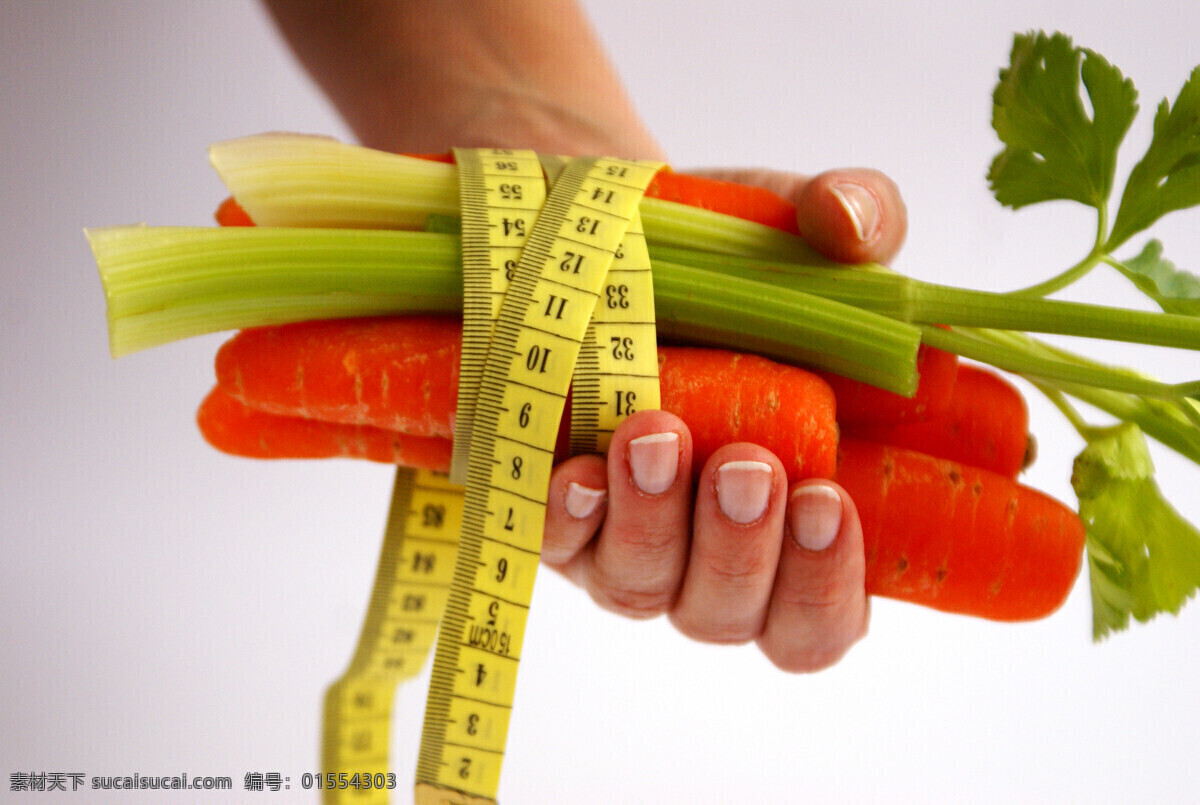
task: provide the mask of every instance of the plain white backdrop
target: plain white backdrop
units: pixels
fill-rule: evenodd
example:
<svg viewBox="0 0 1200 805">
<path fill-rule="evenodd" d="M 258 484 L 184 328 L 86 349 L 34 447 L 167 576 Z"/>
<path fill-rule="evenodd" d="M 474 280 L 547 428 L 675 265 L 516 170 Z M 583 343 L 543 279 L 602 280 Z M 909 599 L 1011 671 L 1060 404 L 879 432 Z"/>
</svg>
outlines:
<svg viewBox="0 0 1200 805">
<path fill-rule="evenodd" d="M 206 447 L 193 425 L 193 411 L 211 384 L 216 335 L 113 360 L 107 353 L 103 297 L 81 228 L 126 223 L 206 225 L 223 192 L 204 155 L 211 141 L 269 129 L 349 135 L 283 46 L 260 8 L 249 1 L 75 3 L 0 3 L 0 417 L 4 470 L 0 497 L 0 800 L 95 802 L 317 802 L 294 788 L 301 773 L 317 770 L 321 696 L 349 659 L 372 579 L 392 472 L 386 467 L 345 462 L 267 463 L 233 459 Z M 1046 621 L 1015 627 L 944 615 L 885 600 L 874 601 L 871 635 L 835 668 L 813 676 L 783 675 L 750 647 L 724 648 L 689 643 L 661 621 L 634 624 L 598 610 L 585 596 L 549 572 L 539 576 L 501 790 L 503 803 L 1082 802 L 1193 801 L 1200 786 L 1200 605 L 1093 646 L 1085 579 L 1064 608 Z M 1057 203 L 1013 214 L 991 200 L 983 175 L 998 146 L 989 125 L 990 93 L 1015 31 L 1058 28 L 1105 55 L 1136 81 L 1144 111 L 1176 92 L 1200 56 L 1200 11 L 1193 2 L 836 3 L 591 0 L 586 4 L 640 108 L 677 167 L 755 165 L 811 172 L 844 164 L 878 167 L 897 179 L 909 203 L 911 236 L 895 267 L 924 279 L 999 290 L 1027 285 L 1074 262 L 1091 244 L 1093 221 L 1086 211 Z M 249 770 L 290 775 L 294 790 L 276 794 L 11 794 L 8 775 L 19 772 L 230 775 L 238 788 Z M 1029 397 L 1042 455 L 1026 481 L 1071 503 L 1070 462 L 1081 443 L 1048 405 Z M 399 694 L 393 734 L 400 803 L 409 798 L 427 676 Z M 1200 522 L 1200 468 L 1156 449 L 1162 487 L 1190 519 Z M 1196 354 L 1105 347 L 1101 354 L 1173 380 L 1200 378 Z M 1200 213 L 1178 213 L 1155 229 L 1178 265 L 1200 270 Z M 1121 279 L 1087 279 L 1072 298 L 1141 305 Z M 1122 178 L 1149 138 L 1150 114 L 1135 121 L 1119 171 Z"/>
</svg>

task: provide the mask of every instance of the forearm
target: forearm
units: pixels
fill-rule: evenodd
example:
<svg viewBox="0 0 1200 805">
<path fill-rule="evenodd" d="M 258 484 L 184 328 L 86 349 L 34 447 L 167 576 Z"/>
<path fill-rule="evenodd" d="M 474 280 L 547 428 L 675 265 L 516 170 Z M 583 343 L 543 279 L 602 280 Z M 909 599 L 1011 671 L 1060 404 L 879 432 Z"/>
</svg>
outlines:
<svg viewBox="0 0 1200 805">
<path fill-rule="evenodd" d="M 434 0 L 348 0 L 339 3 L 279 0 L 263 0 L 294 52 L 363 144 L 395 151 L 424 152 L 445 150 L 449 146 L 522 146 L 557 153 L 597 153 L 636 157 L 662 157 L 662 153 L 641 122 L 582 10 L 571 0 L 475 0 L 451 4 Z"/>
</svg>

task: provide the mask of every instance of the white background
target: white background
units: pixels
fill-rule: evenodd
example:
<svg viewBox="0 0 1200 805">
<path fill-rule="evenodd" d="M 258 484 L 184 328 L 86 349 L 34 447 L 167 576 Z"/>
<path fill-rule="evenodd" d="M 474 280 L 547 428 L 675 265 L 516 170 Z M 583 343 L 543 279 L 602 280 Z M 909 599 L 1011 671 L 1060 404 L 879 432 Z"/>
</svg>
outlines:
<svg viewBox="0 0 1200 805">
<path fill-rule="evenodd" d="M 22 771 L 214 775 L 277 771 L 293 778 L 318 768 L 320 696 L 350 657 L 372 576 L 392 472 L 385 467 L 345 462 L 267 463 L 233 459 L 206 447 L 193 425 L 193 411 L 210 385 L 216 335 L 113 360 L 107 353 L 103 298 L 81 227 L 125 223 L 206 225 L 224 192 L 206 164 L 205 147 L 216 140 L 275 128 L 349 136 L 252 2 L 27 3 L 0 3 L 0 420 L 4 474 L 0 489 L 0 800 L 9 801 L 9 774 Z M 557 576 L 544 572 L 537 587 L 501 792 L 506 804 L 559 802 L 1184 802 L 1200 791 L 1200 605 L 1093 646 L 1086 582 L 1051 619 L 1028 625 L 996 625 L 877 599 L 870 636 L 832 670 L 810 676 L 783 675 L 751 648 L 721 648 L 689 643 L 661 621 L 634 624 L 603 612 Z M 1002 290 L 1028 284 L 1074 262 L 1091 245 L 1093 216 L 1062 203 L 1012 214 L 992 201 L 982 177 L 998 145 L 989 126 L 991 88 L 1016 30 L 1059 28 L 1107 56 L 1137 82 L 1146 109 L 1176 91 L 1199 58 L 1200 10 L 1191 2 L 1117 2 L 841 3 L 590 0 L 589 10 L 647 120 L 677 166 L 755 164 L 810 172 L 843 164 L 879 167 L 898 180 L 910 206 L 910 241 L 895 267 L 925 279 Z M 1030 398 L 1042 458 L 1026 481 L 1070 502 L 1069 463 L 1080 442 L 1047 405 Z M 393 746 L 403 802 L 408 798 L 425 689 L 424 676 L 399 695 Z M 296 790 L 286 794 L 25 795 L 38 802 L 316 802 Z M 1161 485 L 1191 520 L 1200 522 L 1200 469 L 1158 449 Z M 1173 380 L 1200 377 L 1195 353 L 1106 349 L 1102 354 Z M 1156 229 L 1178 265 L 1200 269 L 1198 214 L 1180 213 Z M 1074 298 L 1139 305 L 1122 280 L 1094 277 Z M 1149 138 L 1146 112 L 1131 131 L 1121 177 Z"/>
</svg>

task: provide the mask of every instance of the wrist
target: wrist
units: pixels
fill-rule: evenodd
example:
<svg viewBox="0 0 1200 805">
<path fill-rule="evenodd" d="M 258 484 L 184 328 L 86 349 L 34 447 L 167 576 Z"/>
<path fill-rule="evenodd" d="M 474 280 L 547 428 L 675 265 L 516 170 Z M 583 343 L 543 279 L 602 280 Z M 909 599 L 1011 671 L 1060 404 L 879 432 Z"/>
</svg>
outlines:
<svg viewBox="0 0 1200 805">
<path fill-rule="evenodd" d="M 661 150 L 643 126 L 580 7 L 572 0 L 508 0 L 504 3 L 444 4 L 423 0 L 383 3 L 349 0 L 333 15 L 320 3 L 266 2 L 293 49 L 363 144 L 395 152 L 435 152 L 454 146 L 523 146 L 553 153 L 662 158 Z"/>
<path fill-rule="evenodd" d="M 456 129 L 446 133 L 456 138 L 452 145 L 471 147 L 514 147 L 529 148 L 547 154 L 614 156 L 630 158 L 665 159 L 663 152 L 632 111 L 611 105 L 602 97 L 590 104 L 576 99 L 566 103 L 548 96 L 537 88 L 509 85 L 488 88 L 474 94 Z"/>
</svg>

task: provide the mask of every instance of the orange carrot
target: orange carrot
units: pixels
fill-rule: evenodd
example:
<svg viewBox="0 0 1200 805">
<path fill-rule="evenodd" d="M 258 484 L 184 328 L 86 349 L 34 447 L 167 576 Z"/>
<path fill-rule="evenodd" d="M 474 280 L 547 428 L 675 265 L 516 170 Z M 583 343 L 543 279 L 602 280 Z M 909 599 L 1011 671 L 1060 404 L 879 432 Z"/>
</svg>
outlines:
<svg viewBox="0 0 1200 805">
<path fill-rule="evenodd" d="M 922 344 L 918 351 L 916 368 L 919 375 L 918 387 L 914 396 L 909 398 L 860 381 L 851 380 L 829 372 L 818 372 L 833 388 L 837 402 L 839 424 L 868 424 L 913 422 L 943 415 L 948 408 L 958 367 L 957 355 Z"/>
<path fill-rule="evenodd" d="M 739 441 L 752 442 L 768 449 L 780 459 L 791 481 L 814 477 L 829 478 L 835 467 L 838 438 L 834 396 L 828 385 L 811 372 L 756 356 L 721 350 L 663 346 L 659 348 L 659 367 L 661 407 L 678 415 L 688 426 L 693 440 L 695 477 L 709 456 L 723 445 Z"/>
<path fill-rule="evenodd" d="M 216 222 L 222 227 L 242 227 L 255 225 L 248 213 L 239 205 L 233 197 L 227 197 L 219 206 L 214 215 Z"/>
<path fill-rule="evenodd" d="M 270 414 L 251 409 L 219 388 L 214 388 L 201 404 L 197 414 L 198 426 L 209 443 L 226 453 L 251 458 L 353 458 L 434 470 L 448 470 L 453 444 L 446 438 L 416 436 L 364 425 L 346 425 L 299 417 Z"/>
<path fill-rule="evenodd" d="M 686 175 L 664 168 L 658 172 L 646 191 L 646 196 L 680 203 L 741 218 L 795 234 L 799 234 L 796 217 L 796 208 L 793 203 L 764 188 L 721 180 Z M 223 226 L 240 226 L 253 225 L 248 215 L 233 198 L 227 198 L 216 211 L 216 221 Z M 415 155 L 421 158 L 450 162 L 450 158 L 440 155 Z"/>
<path fill-rule="evenodd" d="M 741 218 L 795 234 L 799 234 L 795 204 L 764 188 L 705 177 L 699 177 L 664 169 L 658 172 L 646 190 L 647 197 L 675 202 Z"/>
<path fill-rule="evenodd" d="M 457 318 L 431 315 L 314 321 L 244 330 L 222 345 L 215 360 L 218 385 L 229 394 L 260 411 L 354 425 L 367 425 L 422 436 L 451 437 L 457 394 L 462 323 Z"/>
<path fill-rule="evenodd" d="M 996 472 L 1014 479 L 1026 463 L 1026 454 L 1029 447 L 1028 412 L 1022 395 L 1015 387 L 995 373 L 976 366 L 960 365 L 947 410 L 924 421 L 894 424 L 853 422 L 845 423 L 839 414 L 843 436 L 906 448 Z"/>
<path fill-rule="evenodd" d="M 267 413 L 394 430 L 421 436 L 450 437 L 457 393 L 461 329 L 458 319 L 433 316 L 411 316 L 309 322 L 243 331 L 222 346 L 216 359 L 218 386 L 234 398 Z M 833 396 L 827 384 L 810 372 L 753 356 L 719 350 L 662 347 L 659 354 L 662 408 L 677 414 L 690 426 L 697 469 L 718 446 L 737 441 L 753 441 L 773 451 L 783 462 L 791 479 L 832 476 L 836 459 L 837 431 Z"/>
<path fill-rule="evenodd" d="M 836 479 L 849 493 L 857 506 L 864 529 L 868 592 L 924 605 L 935 609 L 1006 621 L 1028 620 L 1046 616 L 1058 608 L 1066 598 L 1080 569 L 1085 537 L 1084 524 L 1073 511 L 1052 498 L 998 474 L 898 448 L 847 439 L 840 446 Z"/>
</svg>

